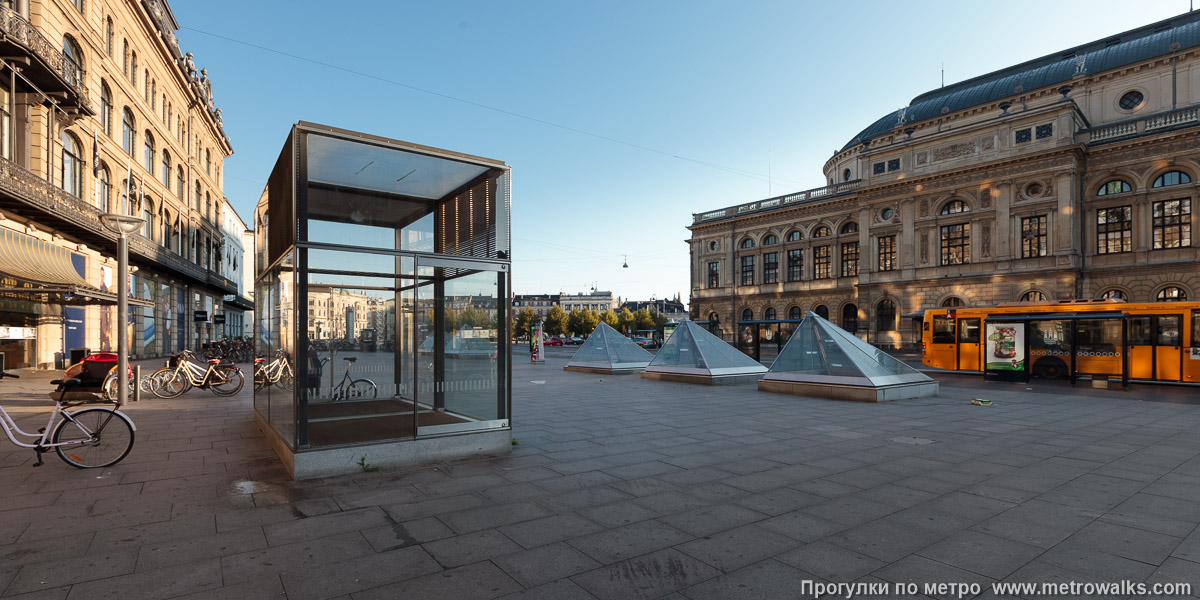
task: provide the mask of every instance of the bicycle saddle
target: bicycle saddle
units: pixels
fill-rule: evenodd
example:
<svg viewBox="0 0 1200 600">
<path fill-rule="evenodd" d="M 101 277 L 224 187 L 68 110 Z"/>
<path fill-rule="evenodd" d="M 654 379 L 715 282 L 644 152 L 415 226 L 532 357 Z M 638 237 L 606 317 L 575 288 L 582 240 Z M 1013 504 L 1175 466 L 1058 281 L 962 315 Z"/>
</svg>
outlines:
<svg viewBox="0 0 1200 600">
<path fill-rule="evenodd" d="M 60 385 L 64 387 L 72 387 L 80 385 L 83 382 L 78 378 L 71 378 L 73 379 L 61 380 L 52 380 L 50 383 L 53 385 Z"/>
<path fill-rule="evenodd" d="M 356 362 L 357 358 L 358 357 L 345 357 L 342 359 L 352 363 Z"/>
</svg>

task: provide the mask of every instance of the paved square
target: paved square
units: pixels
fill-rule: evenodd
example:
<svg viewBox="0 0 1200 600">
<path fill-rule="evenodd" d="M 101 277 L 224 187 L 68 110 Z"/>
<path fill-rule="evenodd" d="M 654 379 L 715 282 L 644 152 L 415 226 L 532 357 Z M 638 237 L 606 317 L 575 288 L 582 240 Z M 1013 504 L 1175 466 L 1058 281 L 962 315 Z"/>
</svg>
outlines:
<svg viewBox="0 0 1200 600">
<path fill-rule="evenodd" d="M 978 583 L 990 599 L 992 581 L 1038 583 L 1045 581 L 1187 583 L 1200 595 L 1200 396 L 1194 388 L 1139 386 L 1128 392 L 1049 382 L 998 384 L 963 375 L 942 375 L 940 397 L 883 404 L 862 404 L 761 393 L 752 385 L 708 387 L 561 371 L 566 354 L 554 351 L 545 365 L 514 364 L 514 438 L 512 455 L 292 483 L 251 421 L 251 392 L 224 399 L 198 390 L 173 400 L 148 399 L 126 408 L 138 427 L 135 449 L 124 462 L 106 471 L 72 470 L 51 454 L 43 467 L 31 468 L 33 453 L 0 441 L 0 598 L 280 598 L 315 600 L 413 597 L 494 598 L 798 598 L 803 581 Z M 27 430 L 40 427 L 50 374 L 36 373 L 0 387 L 0 400 Z M 979 395 L 995 401 L 989 408 L 969 404 Z"/>
</svg>

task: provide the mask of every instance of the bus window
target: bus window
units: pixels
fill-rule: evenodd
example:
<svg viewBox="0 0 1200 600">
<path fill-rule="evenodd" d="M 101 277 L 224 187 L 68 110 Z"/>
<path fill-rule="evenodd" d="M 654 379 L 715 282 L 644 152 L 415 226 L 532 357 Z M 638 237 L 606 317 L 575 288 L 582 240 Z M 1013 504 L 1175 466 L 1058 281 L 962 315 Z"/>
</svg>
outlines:
<svg viewBox="0 0 1200 600">
<path fill-rule="evenodd" d="M 958 319 L 959 337 L 959 343 L 972 343 L 976 344 L 980 343 L 980 319 L 976 318 Z"/>
<path fill-rule="evenodd" d="M 1190 343 L 1192 347 L 1200 347 L 1200 310 L 1193 310 L 1191 313 L 1191 341 Z"/>
<path fill-rule="evenodd" d="M 951 344 L 955 343 L 955 321 L 945 316 L 934 315 L 933 321 L 932 343 L 942 343 Z"/>
<path fill-rule="evenodd" d="M 1121 322 L 1117 320 L 1088 319 L 1076 321 L 1076 335 L 1077 353 L 1082 354 L 1086 353 L 1092 356 L 1120 356 L 1115 352 L 1121 342 Z"/>
<path fill-rule="evenodd" d="M 1132 346 L 1147 346 L 1151 345 L 1151 316 L 1137 316 L 1129 318 L 1128 344 Z"/>
<path fill-rule="evenodd" d="M 1158 325 L 1156 335 L 1156 344 L 1160 346 L 1179 346 L 1181 343 L 1181 317 L 1178 315 L 1163 315 L 1158 317 Z"/>
<path fill-rule="evenodd" d="M 1070 354 L 1070 345 L 1066 337 L 1064 327 L 1068 321 L 1041 321 L 1030 323 L 1030 350 L 1050 350 L 1046 354 Z"/>
</svg>

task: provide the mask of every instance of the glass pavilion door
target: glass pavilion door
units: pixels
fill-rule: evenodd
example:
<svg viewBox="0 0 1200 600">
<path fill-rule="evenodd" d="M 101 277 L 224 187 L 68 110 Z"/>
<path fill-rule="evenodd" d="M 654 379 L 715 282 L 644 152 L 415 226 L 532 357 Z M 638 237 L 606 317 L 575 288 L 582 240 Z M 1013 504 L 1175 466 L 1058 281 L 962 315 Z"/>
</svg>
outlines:
<svg viewBox="0 0 1200 600">
<path fill-rule="evenodd" d="M 505 426 L 509 416 L 507 398 L 508 374 L 506 370 L 509 332 L 507 298 L 508 279 L 507 266 L 474 261 L 417 257 L 416 307 L 411 327 L 414 336 L 416 392 L 414 406 L 418 436 Z"/>
</svg>

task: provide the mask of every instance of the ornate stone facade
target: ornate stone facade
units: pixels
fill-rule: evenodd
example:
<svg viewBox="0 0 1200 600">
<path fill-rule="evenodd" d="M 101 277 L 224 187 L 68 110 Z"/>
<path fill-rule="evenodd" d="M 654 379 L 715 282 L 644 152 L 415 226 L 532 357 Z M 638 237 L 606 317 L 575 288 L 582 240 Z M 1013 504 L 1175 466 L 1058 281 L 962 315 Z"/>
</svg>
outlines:
<svg viewBox="0 0 1200 600">
<path fill-rule="evenodd" d="M 1049 301 L 1114 296 L 1137 302 L 1200 297 L 1200 205 L 1200 46 L 1163 48 L 1150 56 L 1132 46 L 1139 41 L 1200 32 L 1200 13 L 1192 13 L 1121 34 L 1129 48 L 1085 61 L 1107 47 L 1104 40 L 924 94 L 899 113 L 891 131 L 869 128 L 824 164 L 829 187 L 782 196 L 807 198 L 794 204 L 768 199 L 696 215 L 692 226 L 692 317 L 719 321 L 726 339 L 732 339 L 734 321 L 763 319 L 769 308 L 780 319 L 823 306 L 835 322 L 855 325 L 859 334 L 875 344 L 895 346 L 916 343 L 920 326 L 913 321 L 924 309 L 955 305 L 993 305 L 1044 296 Z M 1062 74 L 1064 80 L 999 96 L 989 84 L 1041 66 Z M 779 264 L 774 280 L 764 281 L 763 263 Z M 849 171 L 860 179 L 835 185 Z"/>
</svg>

